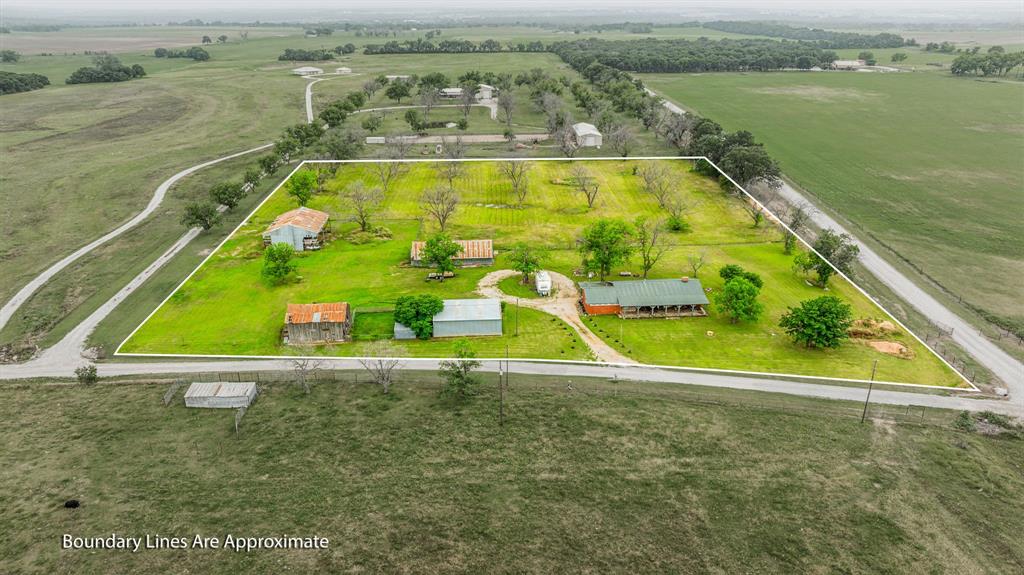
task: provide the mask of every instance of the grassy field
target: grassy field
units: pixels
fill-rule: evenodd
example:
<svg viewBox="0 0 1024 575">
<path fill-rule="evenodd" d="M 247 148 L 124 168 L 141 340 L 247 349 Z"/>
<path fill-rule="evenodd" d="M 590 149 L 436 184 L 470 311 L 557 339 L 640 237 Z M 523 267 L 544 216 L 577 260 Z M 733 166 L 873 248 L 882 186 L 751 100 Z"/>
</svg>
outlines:
<svg viewBox="0 0 1024 575">
<path fill-rule="evenodd" d="M 227 354 L 250 355 L 295 354 L 295 349 L 278 343 L 284 305 L 310 301 L 348 301 L 357 311 L 387 309 L 398 296 L 428 291 L 447 298 L 471 296 L 485 272 L 510 266 L 501 254 L 518 241 L 539 242 L 551 251 L 547 267 L 570 276 L 580 260 L 573 246 L 581 227 L 599 217 L 660 217 L 656 201 L 641 191 L 639 178 L 631 174 L 636 161 L 607 161 L 588 164 L 604 189 L 592 211 L 568 184 L 569 162 L 536 162 L 526 207 L 511 206 L 507 183 L 492 162 L 471 163 L 456 185 L 463 201 L 448 229 L 453 238 L 494 238 L 499 255 L 495 268 L 461 269 L 456 278 L 440 284 L 427 282 L 423 269 L 406 267 L 410 242 L 432 234 L 435 223 L 423 221 L 418 202 L 421 191 L 439 183 L 431 163 L 417 163 L 391 187 L 379 222 L 390 230 L 392 239 L 356 244 L 347 240 L 353 227 L 336 192 L 355 180 L 374 186 L 369 165 L 343 164 L 325 192 L 315 197 L 309 205 L 332 213 L 337 238 L 320 251 L 302 254 L 297 260 L 299 283 L 269 287 L 260 278 L 262 243 L 260 233 L 276 215 L 296 205 L 283 190 L 272 196 L 120 350 L 126 353 Z M 792 273 L 790 259 L 782 253 L 779 231 L 769 226 L 753 228 L 744 217 L 739 200 L 727 198 L 712 181 L 688 171 L 688 161 L 668 161 L 681 192 L 698 206 L 688 217 L 693 231 L 673 237 L 674 247 L 652 271 L 652 277 L 676 277 L 688 273 L 687 256 L 704 251 L 711 262 L 700 275 L 708 288 L 720 290 L 717 267 L 734 262 L 765 277 L 765 317 L 755 323 L 734 325 L 719 313 L 707 318 L 676 320 L 627 320 L 599 318 L 595 331 L 618 349 L 642 362 L 863 379 L 869 377 L 872 361 L 879 360 L 879 380 L 952 386 L 960 380 L 907 333 L 892 337 L 914 351 L 912 360 L 882 354 L 861 343 L 849 343 L 836 352 L 809 351 L 792 343 L 775 325 L 786 308 L 822 293 Z M 548 342 L 549 317 L 522 313 L 520 335 L 512 338 L 511 351 L 520 357 L 575 358 L 571 343 L 559 338 Z M 837 280 L 830 291 L 853 304 L 857 317 L 881 317 L 885 314 L 846 283 Z M 408 342 L 401 345 L 412 356 L 436 356 L 451 344 L 442 342 Z M 505 337 L 499 340 L 479 339 L 478 353 L 491 357 L 503 350 L 511 327 L 506 308 Z M 357 355 L 366 351 L 364 342 L 317 349 L 318 354 Z M 636 270 L 634 261 L 621 270 Z"/>
<path fill-rule="evenodd" d="M 750 129 L 780 162 L 785 173 L 820 200 L 825 207 L 852 223 L 855 232 L 887 246 L 932 278 L 973 305 L 1014 322 L 1024 322 L 1020 301 L 1024 300 L 1024 286 L 1007 278 L 1024 276 L 1024 255 L 1012 239 L 1024 233 L 1019 216 L 1024 179 L 1019 168 L 1024 152 L 1022 101 L 1024 84 L 987 82 L 950 77 L 944 73 L 885 74 L 775 73 L 646 76 L 645 81 L 668 98 L 719 121 L 729 129 Z"/>
<path fill-rule="evenodd" d="M 293 385 L 270 385 L 244 416 L 241 435 L 234 437 L 232 410 L 190 410 L 181 406 L 181 391 L 172 407 L 161 406 L 166 385 L 12 386 L 0 387 L 0 430 L 7 446 L 0 453 L 0 524 L 10 527 L 0 542 L 0 570 L 6 573 L 331 572 L 455 573 L 826 572 L 1013 573 L 1024 569 L 1023 441 L 952 431 L 953 413 L 930 412 L 945 426 L 859 422 L 860 405 L 742 391 L 634 384 L 613 392 L 605 381 L 513 377 L 505 402 L 506 423 L 499 427 L 494 374 L 488 374 L 480 397 L 458 406 L 438 399 L 433 374 L 401 373 L 391 398 L 347 375 L 344 382 L 316 384 L 308 397 Z M 61 535 L 100 536 L 114 532 L 127 535 L 202 536 L 322 536 L 331 540 L 327 551 L 164 551 L 120 552 L 60 551 Z M 61 507 L 69 497 L 82 501 L 75 511 Z"/>
</svg>

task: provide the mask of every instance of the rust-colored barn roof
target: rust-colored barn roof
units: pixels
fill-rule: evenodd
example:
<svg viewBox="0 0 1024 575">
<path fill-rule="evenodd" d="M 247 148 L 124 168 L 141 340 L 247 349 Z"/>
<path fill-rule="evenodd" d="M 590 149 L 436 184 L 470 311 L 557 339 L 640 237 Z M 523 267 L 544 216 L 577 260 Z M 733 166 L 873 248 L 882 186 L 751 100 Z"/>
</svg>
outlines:
<svg viewBox="0 0 1024 575">
<path fill-rule="evenodd" d="M 285 324 L 298 324 L 326 322 L 331 323 L 344 323 L 348 317 L 350 305 L 346 302 L 339 302 L 335 303 L 295 304 L 288 304 L 285 319 Z"/>
<path fill-rule="evenodd" d="M 477 259 L 493 259 L 493 249 L 492 240 L 488 239 L 481 239 L 479 240 L 455 240 L 455 243 L 461 246 L 462 251 L 452 259 L 456 260 Z M 422 251 L 426 242 L 418 241 L 414 241 L 412 245 L 410 256 L 411 261 L 416 261 L 420 260 Z"/>
<path fill-rule="evenodd" d="M 265 234 L 285 226 L 290 225 L 315 233 L 319 233 L 323 228 L 329 217 L 328 213 L 305 207 L 302 207 L 286 212 L 278 216 L 270 226 L 266 229 Z"/>
</svg>

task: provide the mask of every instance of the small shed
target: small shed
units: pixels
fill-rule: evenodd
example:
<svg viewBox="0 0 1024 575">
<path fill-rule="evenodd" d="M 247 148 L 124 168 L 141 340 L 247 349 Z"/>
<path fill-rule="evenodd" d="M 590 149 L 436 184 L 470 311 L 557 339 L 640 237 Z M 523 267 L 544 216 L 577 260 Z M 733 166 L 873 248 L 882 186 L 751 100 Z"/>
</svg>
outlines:
<svg viewBox="0 0 1024 575">
<path fill-rule="evenodd" d="M 433 317 L 433 337 L 454 337 L 502 335 L 502 314 L 501 305 L 498 299 L 490 298 L 486 299 L 456 299 L 444 300 L 444 309 Z"/>
<path fill-rule="evenodd" d="M 416 339 L 416 334 L 412 329 L 398 322 L 394 322 L 393 336 L 395 340 L 409 340 Z"/>
<path fill-rule="evenodd" d="M 441 98 L 448 99 L 455 99 L 460 98 L 463 94 L 463 88 L 459 87 L 448 87 L 440 90 L 439 94 Z"/>
<path fill-rule="evenodd" d="M 305 207 L 301 207 L 279 215 L 269 227 L 262 234 L 264 246 L 280 243 L 288 243 L 297 251 L 319 250 L 323 245 L 328 228 L 329 214 L 324 212 Z"/>
<path fill-rule="evenodd" d="M 335 73 L 338 74 L 351 74 L 353 70 L 349 67 L 341 66 L 343 67 L 337 67 Z"/>
<path fill-rule="evenodd" d="M 572 125 L 577 146 L 582 147 L 595 147 L 600 148 L 602 144 L 603 138 L 601 133 L 593 124 L 582 122 Z"/>
<path fill-rule="evenodd" d="M 479 100 L 491 100 L 497 92 L 497 88 L 486 84 L 479 84 L 476 94 L 476 98 Z"/>
<path fill-rule="evenodd" d="M 257 385 L 253 382 L 193 382 L 186 392 L 184 398 L 186 407 L 209 408 L 235 408 L 248 407 L 257 395 Z"/>
<path fill-rule="evenodd" d="M 294 345 L 336 343 L 348 340 L 350 336 L 353 318 L 349 304 L 344 301 L 334 303 L 288 304 L 284 320 L 284 326 L 282 330 L 282 340 L 284 344 Z"/>
<path fill-rule="evenodd" d="M 493 242 L 489 239 L 479 239 L 475 240 L 454 240 L 463 249 L 452 259 L 463 267 L 471 267 L 490 266 L 494 264 Z M 426 243 L 422 241 L 416 241 L 412 243 L 410 254 L 410 262 L 412 266 L 422 267 L 428 265 L 422 258 L 422 252 Z"/>
<path fill-rule="evenodd" d="M 303 76 L 314 76 L 323 74 L 323 69 L 317 67 L 309 66 L 304 66 L 291 70 L 292 74 Z"/>
<path fill-rule="evenodd" d="M 538 294 L 542 296 L 549 296 L 551 292 L 552 284 L 551 278 L 549 272 L 543 270 L 537 272 L 535 275 L 535 288 Z"/>
</svg>

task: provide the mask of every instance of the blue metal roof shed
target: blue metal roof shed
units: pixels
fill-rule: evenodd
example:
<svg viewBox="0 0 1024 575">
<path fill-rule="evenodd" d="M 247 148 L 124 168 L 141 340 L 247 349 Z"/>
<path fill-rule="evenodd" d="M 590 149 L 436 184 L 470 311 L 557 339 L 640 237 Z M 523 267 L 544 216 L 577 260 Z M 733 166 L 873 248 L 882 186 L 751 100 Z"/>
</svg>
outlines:
<svg viewBox="0 0 1024 575">
<path fill-rule="evenodd" d="M 496 299 L 453 299 L 444 301 L 444 309 L 433 318 L 433 337 L 450 337 L 473 336 L 502 335 L 502 313 L 500 301 Z"/>
</svg>

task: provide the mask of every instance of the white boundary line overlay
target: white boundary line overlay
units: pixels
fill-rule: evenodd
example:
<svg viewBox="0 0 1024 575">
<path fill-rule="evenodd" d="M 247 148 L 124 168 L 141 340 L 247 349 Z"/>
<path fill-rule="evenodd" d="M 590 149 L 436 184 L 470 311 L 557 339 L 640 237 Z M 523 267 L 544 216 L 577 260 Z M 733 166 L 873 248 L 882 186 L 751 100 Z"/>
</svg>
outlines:
<svg viewBox="0 0 1024 575">
<path fill-rule="evenodd" d="M 221 359 L 286 360 L 298 359 L 339 360 L 375 359 L 371 357 L 341 356 L 234 355 L 197 354 L 121 353 L 122 347 L 218 252 L 295 173 L 307 164 L 416 163 L 527 161 L 531 162 L 616 161 L 683 160 L 692 162 L 705 161 L 772 219 L 778 225 L 798 239 L 805 248 L 827 262 L 837 274 L 850 284 L 962 379 L 970 389 L 955 387 L 874 380 L 876 384 L 916 387 L 938 390 L 981 392 L 969 379 L 905 325 L 872 296 L 820 254 L 807 240 L 792 231 L 787 224 L 713 162 L 704 156 L 659 156 L 611 157 L 596 157 L 572 158 L 547 157 L 541 158 L 510 157 L 506 158 L 472 158 L 450 159 L 441 158 L 323 160 L 302 160 L 198 265 L 147 316 L 119 345 L 113 355 L 125 357 Z M 509 358 L 510 361 L 563 364 L 578 364 L 598 366 L 660 369 L 785 378 L 815 379 L 835 382 L 872 383 L 868 380 L 782 373 L 646 364 L 625 364 L 572 360 L 552 360 L 533 358 Z M 452 358 L 399 358 L 403 361 L 440 361 Z M 476 358 L 481 361 L 504 361 L 506 358 Z"/>
</svg>

